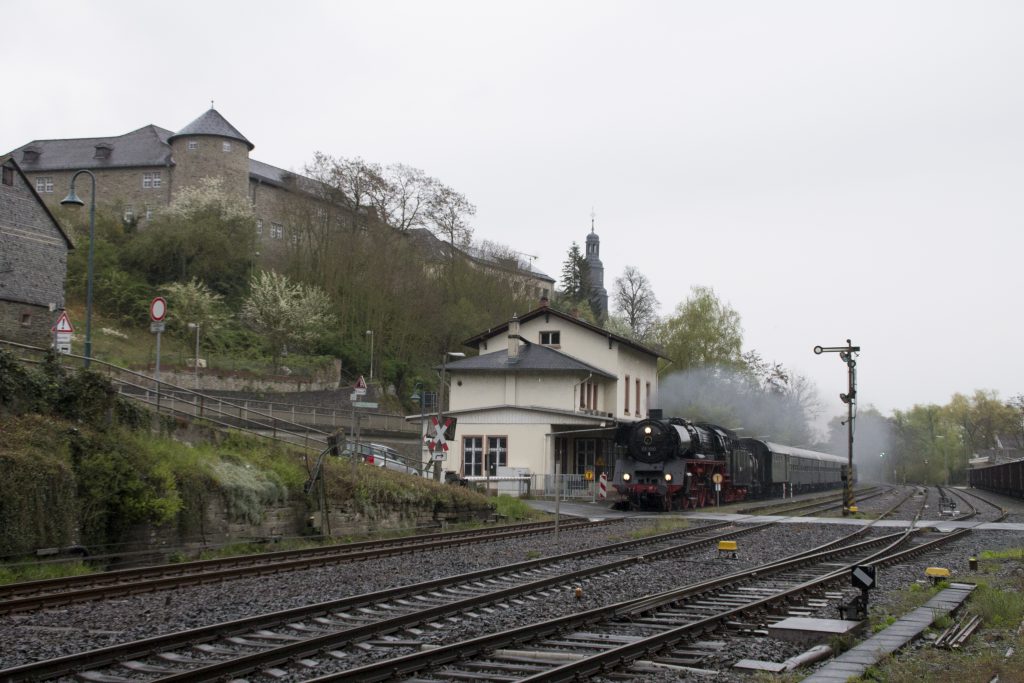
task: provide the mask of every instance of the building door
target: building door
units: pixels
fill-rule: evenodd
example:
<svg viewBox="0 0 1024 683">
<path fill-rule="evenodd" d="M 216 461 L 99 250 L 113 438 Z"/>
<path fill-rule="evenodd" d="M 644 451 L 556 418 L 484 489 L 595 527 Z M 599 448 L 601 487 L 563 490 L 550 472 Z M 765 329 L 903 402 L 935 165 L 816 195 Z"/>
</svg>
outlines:
<svg viewBox="0 0 1024 683">
<path fill-rule="evenodd" d="M 574 441 L 575 447 L 574 460 L 572 473 L 583 475 L 588 470 L 594 472 L 597 450 L 597 439 L 577 439 Z"/>
</svg>

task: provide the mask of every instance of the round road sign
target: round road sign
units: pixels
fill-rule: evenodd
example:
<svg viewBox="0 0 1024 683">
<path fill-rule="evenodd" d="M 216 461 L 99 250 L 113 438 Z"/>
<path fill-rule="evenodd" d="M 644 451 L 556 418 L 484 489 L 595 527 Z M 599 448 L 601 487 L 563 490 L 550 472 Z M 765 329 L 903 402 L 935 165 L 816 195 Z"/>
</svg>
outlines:
<svg viewBox="0 0 1024 683">
<path fill-rule="evenodd" d="M 723 480 L 722 474 L 720 473 L 717 473 L 713 474 L 712 479 L 713 483 L 717 484 L 721 484 Z"/>
<path fill-rule="evenodd" d="M 155 322 L 163 321 L 166 315 L 167 309 L 167 305 L 166 300 L 162 297 L 157 297 L 152 300 L 149 309 L 151 320 Z"/>
</svg>

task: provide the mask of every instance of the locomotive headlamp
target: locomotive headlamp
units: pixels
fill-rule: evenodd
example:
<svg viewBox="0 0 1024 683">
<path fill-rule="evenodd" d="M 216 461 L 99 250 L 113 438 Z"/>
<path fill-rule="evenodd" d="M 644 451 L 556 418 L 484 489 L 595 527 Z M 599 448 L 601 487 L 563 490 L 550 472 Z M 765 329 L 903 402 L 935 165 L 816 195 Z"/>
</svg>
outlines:
<svg viewBox="0 0 1024 683">
<path fill-rule="evenodd" d="M 664 476 L 665 481 L 670 482 L 671 482 L 673 477 L 671 473 L 665 473 Z"/>
<path fill-rule="evenodd" d="M 649 435 L 653 432 L 651 426 L 647 425 L 648 426 L 645 426 L 643 431 L 645 435 Z"/>
<path fill-rule="evenodd" d="M 631 480 L 631 476 L 629 473 L 625 473 L 622 475 L 623 481 L 627 482 Z"/>
</svg>

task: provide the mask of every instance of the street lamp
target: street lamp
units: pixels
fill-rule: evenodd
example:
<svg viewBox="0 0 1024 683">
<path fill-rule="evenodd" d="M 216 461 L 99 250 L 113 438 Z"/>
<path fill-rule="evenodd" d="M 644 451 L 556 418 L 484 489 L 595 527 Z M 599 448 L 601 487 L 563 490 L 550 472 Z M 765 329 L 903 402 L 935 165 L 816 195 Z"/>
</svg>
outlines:
<svg viewBox="0 0 1024 683">
<path fill-rule="evenodd" d="M 463 358 L 467 355 L 463 352 L 456 352 L 446 351 L 443 357 L 440 392 L 440 399 L 438 402 L 438 424 L 443 426 L 444 422 L 444 412 L 448 405 L 446 398 L 446 369 L 448 357 L 459 358 Z M 440 461 L 435 461 L 434 466 L 434 477 L 435 481 L 440 481 L 441 469 L 441 465 Z"/>
<path fill-rule="evenodd" d="M 79 170 L 71 177 L 69 193 L 60 203 L 66 206 L 84 206 L 84 201 L 75 194 L 75 182 L 78 176 L 84 173 L 91 178 L 91 191 L 89 221 L 89 244 L 87 258 L 86 326 L 84 350 L 84 367 L 89 368 L 92 355 L 92 343 L 91 330 L 93 295 L 93 279 L 95 220 L 96 192 L 96 179 L 93 173 L 87 170 Z"/>
<path fill-rule="evenodd" d="M 194 367 L 195 384 L 197 389 L 200 388 L 199 371 L 199 351 L 200 329 L 200 323 L 189 322 L 187 326 L 190 330 L 195 329 L 195 346 Z"/>
<path fill-rule="evenodd" d="M 425 408 L 426 398 L 422 383 L 417 381 L 414 386 L 413 394 L 410 397 L 411 400 L 419 404 L 421 421 L 420 425 L 421 429 L 420 450 L 420 464 L 425 467 L 424 463 L 425 459 L 423 454 L 425 442 Z"/>
<path fill-rule="evenodd" d="M 372 330 L 367 330 L 366 334 L 370 339 L 370 366 L 369 379 L 372 384 L 373 378 L 373 370 L 374 360 L 373 345 L 374 339 Z"/>
</svg>

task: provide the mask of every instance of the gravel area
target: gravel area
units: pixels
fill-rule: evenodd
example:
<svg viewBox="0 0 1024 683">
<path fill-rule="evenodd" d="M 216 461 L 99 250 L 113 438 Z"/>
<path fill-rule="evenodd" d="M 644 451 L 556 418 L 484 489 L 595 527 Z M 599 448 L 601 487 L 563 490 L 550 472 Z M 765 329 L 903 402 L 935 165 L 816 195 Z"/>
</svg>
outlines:
<svg viewBox="0 0 1024 683">
<path fill-rule="evenodd" d="M 557 544 L 552 533 L 452 549 L 306 570 L 48 610 L 32 614 L 0 617 L 0 668 L 253 615 L 301 606 L 411 583 L 625 540 L 653 523 L 650 518 L 632 518 L 611 526 L 560 534 Z M 674 588 L 762 564 L 820 545 L 852 530 L 851 526 L 838 524 L 784 524 L 738 538 L 740 552 L 737 559 L 721 558 L 712 546 L 684 558 L 650 562 L 583 581 L 580 600 L 571 588 L 549 590 L 542 594 L 443 621 L 423 628 L 418 639 L 441 645 L 467 636 L 494 632 Z M 975 550 L 1012 548 L 1024 545 L 1019 533 L 1003 531 L 977 531 L 964 539 L 911 563 L 879 569 L 879 587 L 871 594 L 872 607 L 893 606 L 900 590 L 923 577 L 924 567 L 938 565 L 949 567 L 955 576 L 968 572 L 967 559 Z M 728 668 L 740 658 L 780 661 L 800 653 L 804 648 L 767 638 L 742 637 L 731 640 L 720 658 L 704 666 L 721 672 L 717 680 L 729 682 L 752 681 L 753 677 Z M 315 674 L 327 673 L 332 665 L 345 669 L 409 652 L 400 648 L 349 648 L 342 662 L 324 656 Z M 895 503 L 896 493 L 878 498 L 864 503 L 863 510 L 871 515 Z M 698 674 L 682 675 L 669 672 L 645 676 L 645 680 L 707 680 Z M 1003 499 L 996 502 L 1013 506 L 1009 522 L 1024 522 L 1024 501 Z M 607 555 L 565 564 L 566 571 L 607 561 Z M 816 616 L 834 618 L 836 609 L 832 606 Z M 1017 563 L 1005 563 L 1005 571 L 1022 571 Z"/>
</svg>

